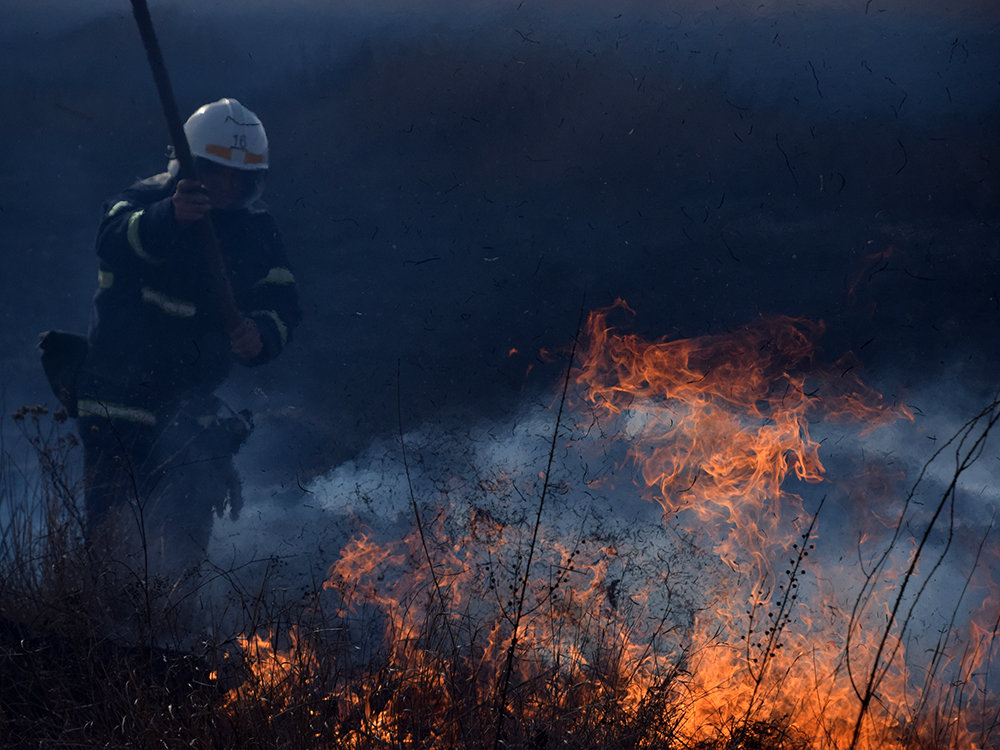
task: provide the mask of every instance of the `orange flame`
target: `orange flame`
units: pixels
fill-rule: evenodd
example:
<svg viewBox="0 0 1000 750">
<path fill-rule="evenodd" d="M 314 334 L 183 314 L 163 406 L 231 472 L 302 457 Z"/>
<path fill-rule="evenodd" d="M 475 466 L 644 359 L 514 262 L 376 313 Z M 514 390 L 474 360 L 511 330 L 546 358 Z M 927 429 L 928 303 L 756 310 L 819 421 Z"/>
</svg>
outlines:
<svg viewBox="0 0 1000 750">
<path fill-rule="evenodd" d="M 884 408 L 877 393 L 861 384 L 857 377 L 834 376 L 811 367 L 823 324 L 785 317 L 762 318 L 733 333 L 683 340 L 648 342 L 635 335 L 618 334 L 607 320 L 614 310 L 630 310 L 622 300 L 589 316 L 578 382 L 585 387 L 584 398 L 604 412 L 625 416 L 632 457 L 668 517 L 690 508 L 702 528 L 728 529 L 714 549 L 734 569 L 748 568 L 758 577 L 769 567 L 767 551 L 793 543 L 797 531 L 785 515 L 803 515 L 797 496 L 781 489 L 790 472 L 800 481 L 816 483 L 823 479 L 824 468 L 818 453 L 819 444 L 810 437 L 809 420 L 821 415 L 856 418 L 873 427 L 910 414 L 904 410 Z"/>
<path fill-rule="evenodd" d="M 655 716 L 669 732 L 631 735 L 634 747 L 694 747 L 726 735 L 730 747 L 780 745 L 863 749 L 942 746 L 973 750 L 991 736 L 971 727 L 965 700 L 978 700 L 987 726 L 986 676 L 998 638 L 997 587 L 971 587 L 984 603 L 961 642 L 968 645 L 950 672 L 945 665 L 948 644 L 933 645 L 934 662 L 915 675 L 890 606 L 915 549 L 901 542 L 885 554 L 878 545 L 895 511 L 888 505 L 855 543 L 864 571 L 871 571 L 876 557 L 895 558 L 878 576 L 862 572 L 864 596 L 856 596 L 858 572 L 839 562 L 835 541 L 820 567 L 812 562 L 822 551 L 821 518 L 790 485 L 822 483 L 826 471 L 813 430 L 823 420 L 855 420 L 867 431 L 912 415 L 904 408 L 888 406 L 845 361 L 824 369 L 814 362 L 823 324 L 786 317 L 762 318 L 736 332 L 687 340 L 651 342 L 615 331 L 608 317 L 629 309 L 622 301 L 589 317 L 576 378 L 580 424 L 569 441 L 585 453 L 595 416 L 609 441 L 621 443 L 665 520 L 655 543 L 610 541 L 598 530 L 570 541 L 557 513 L 533 533 L 504 512 L 534 479 L 528 468 L 522 478 L 501 473 L 480 486 L 495 503 L 452 504 L 402 539 L 381 545 L 362 533 L 345 547 L 323 586 L 340 602 L 333 618 L 348 621 L 374 607 L 383 620 L 380 658 L 357 674 L 325 684 L 344 726 L 323 747 L 417 746 L 471 748 L 498 734 L 505 715 L 516 712 L 522 737 L 538 731 L 569 734 L 578 726 L 647 726 Z M 273 636 L 242 641 L 257 682 L 280 686 L 268 699 L 281 705 L 292 677 L 323 668 L 307 639 L 293 636 L 289 650 L 275 649 Z M 957 699 L 949 678 L 968 684 L 970 698 Z M 869 673 L 875 700 L 860 708 Z M 230 695 L 234 703 L 256 699 L 245 688 Z M 888 493 L 896 484 L 887 471 L 876 476 Z M 787 734 L 768 738 L 776 721 Z M 715 560 L 701 552 L 707 539 Z"/>
</svg>

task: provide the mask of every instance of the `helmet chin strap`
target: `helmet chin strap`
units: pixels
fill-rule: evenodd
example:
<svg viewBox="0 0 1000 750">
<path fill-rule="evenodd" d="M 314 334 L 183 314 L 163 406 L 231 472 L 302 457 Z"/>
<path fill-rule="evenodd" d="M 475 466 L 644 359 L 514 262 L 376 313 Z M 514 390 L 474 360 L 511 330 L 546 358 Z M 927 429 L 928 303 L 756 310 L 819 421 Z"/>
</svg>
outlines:
<svg viewBox="0 0 1000 750">
<path fill-rule="evenodd" d="M 265 189 L 266 171 L 257 171 L 253 189 L 249 191 L 245 197 L 241 199 L 239 208 L 248 208 L 257 202 L 262 198 Z"/>
</svg>

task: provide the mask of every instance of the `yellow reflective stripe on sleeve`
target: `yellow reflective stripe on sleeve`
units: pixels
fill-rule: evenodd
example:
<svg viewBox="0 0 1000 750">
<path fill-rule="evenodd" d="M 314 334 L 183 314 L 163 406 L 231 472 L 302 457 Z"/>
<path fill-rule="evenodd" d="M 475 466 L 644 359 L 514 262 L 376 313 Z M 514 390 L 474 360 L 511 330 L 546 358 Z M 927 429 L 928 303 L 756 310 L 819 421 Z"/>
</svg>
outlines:
<svg viewBox="0 0 1000 750">
<path fill-rule="evenodd" d="M 131 207 L 131 203 L 124 200 L 122 200 L 115 203 L 109 210 L 106 215 L 106 218 L 110 218 L 116 215 L 122 211 L 126 209 Z"/>
<path fill-rule="evenodd" d="M 283 267 L 272 267 L 268 272 L 266 276 L 255 283 L 255 287 L 267 284 L 277 284 L 282 285 L 295 283 L 295 279 L 290 269 Z"/>
<path fill-rule="evenodd" d="M 139 223 L 141 218 L 144 214 L 144 210 L 140 209 L 132 214 L 129 218 L 127 232 L 127 238 L 130 245 L 138 257 L 147 262 L 156 264 L 162 262 L 148 253 L 143 249 L 139 228 Z"/>
<path fill-rule="evenodd" d="M 149 426 L 155 426 L 157 420 L 155 414 L 151 411 L 143 408 L 86 399 L 81 399 L 77 405 L 79 417 L 101 417 L 133 422 Z"/>
<path fill-rule="evenodd" d="M 179 317 L 193 317 L 197 311 L 197 306 L 193 303 L 187 301 L 175 299 L 155 290 L 146 287 L 142 287 L 141 292 L 142 300 L 159 308 L 163 311 L 171 315 Z"/>
<path fill-rule="evenodd" d="M 108 289 L 112 287 L 114 282 L 114 273 L 110 271 L 100 270 L 98 272 L 98 284 L 100 289 Z"/>
<path fill-rule="evenodd" d="M 282 348 L 286 345 L 288 337 L 288 329 L 276 311 L 270 310 L 266 311 L 266 314 L 274 321 L 280 336 Z"/>
</svg>

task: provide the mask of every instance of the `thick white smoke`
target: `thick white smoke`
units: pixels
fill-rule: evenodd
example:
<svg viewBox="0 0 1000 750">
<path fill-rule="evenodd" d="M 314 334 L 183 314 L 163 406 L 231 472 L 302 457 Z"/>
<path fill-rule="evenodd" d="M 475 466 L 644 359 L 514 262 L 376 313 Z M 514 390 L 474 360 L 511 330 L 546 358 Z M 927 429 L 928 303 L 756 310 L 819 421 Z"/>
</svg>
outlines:
<svg viewBox="0 0 1000 750">
<path fill-rule="evenodd" d="M 323 577 L 349 539 L 361 534 L 386 545 L 413 531 L 418 512 L 426 525 L 444 519 L 442 528 L 462 539 L 471 518 L 485 514 L 502 523 L 531 529 L 545 487 L 545 505 L 540 519 L 548 532 L 572 543 L 584 537 L 628 551 L 633 586 L 647 585 L 668 559 L 687 596 L 724 596 L 725 568 L 710 554 L 719 521 L 701 522 L 690 512 L 666 519 L 627 454 L 643 433 L 646 418 L 639 408 L 614 421 L 571 408 L 563 414 L 549 467 L 556 417 L 557 393 L 549 403 L 534 400 L 507 421 L 430 423 L 404 434 L 405 461 L 398 434 L 376 439 L 367 449 L 304 486 L 300 501 L 276 500 L 277 488 L 248 484 L 246 508 L 240 521 L 222 520 L 216 526 L 214 557 L 223 565 L 238 566 L 251 559 L 281 558 L 277 579 L 305 591 Z M 929 574 L 938 557 L 942 560 L 921 603 L 925 629 L 948 618 L 958 604 L 963 581 L 975 565 L 994 566 L 996 561 L 975 559 L 975 548 L 989 532 L 1000 502 L 1000 436 L 978 424 L 963 444 L 956 440 L 931 463 L 935 450 L 956 435 L 985 405 L 982 391 L 963 391 L 943 381 L 908 399 L 915 417 L 876 428 L 840 420 L 809 425 L 826 472 L 818 485 L 786 480 L 785 489 L 800 496 L 804 514 L 819 512 L 812 540 L 817 546 L 811 563 L 826 583 L 840 589 L 846 607 L 880 553 L 906 556 L 931 522 L 933 512 L 955 477 L 956 458 L 979 434 L 988 434 L 974 460 L 959 478 L 945 518 L 936 519 L 919 571 Z M 805 530 L 809 517 L 787 518 L 791 529 Z M 963 621 L 978 604 L 968 598 L 961 603 Z M 700 549 L 697 559 L 676 562 L 694 549 Z"/>
</svg>

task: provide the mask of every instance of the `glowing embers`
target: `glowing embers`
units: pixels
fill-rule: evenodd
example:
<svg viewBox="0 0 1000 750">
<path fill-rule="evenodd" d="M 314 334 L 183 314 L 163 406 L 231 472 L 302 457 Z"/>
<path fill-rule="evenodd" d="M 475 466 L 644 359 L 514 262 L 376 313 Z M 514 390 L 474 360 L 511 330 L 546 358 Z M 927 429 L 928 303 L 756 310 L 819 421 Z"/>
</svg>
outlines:
<svg viewBox="0 0 1000 750">
<path fill-rule="evenodd" d="M 379 634 L 379 643 L 363 658 L 328 659 L 321 632 L 296 625 L 285 646 L 276 648 L 274 634 L 242 641 L 249 679 L 230 694 L 230 708 L 238 717 L 241 702 L 254 701 L 272 706 L 275 716 L 286 715 L 307 703 L 320 747 L 372 747 L 371 743 L 423 747 L 486 747 L 499 730 L 515 747 L 542 731 L 565 735 L 596 731 L 623 731 L 632 723 L 635 737 L 661 738 L 673 705 L 649 706 L 652 692 L 659 696 L 677 670 L 670 657 L 679 643 L 674 614 L 651 611 L 648 593 L 659 585 L 634 568 L 634 552 L 624 556 L 616 549 L 580 539 L 567 549 L 564 534 L 540 533 L 532 574 L 526 571 L 528 538 L 522 526 L 493 518 L 480 507 L 455 508 L 456 516 L 439 515 L 426 533 L 431 567 L 418 531 L 379 546 L 362 536 L 349 543 L 332 569 L 316 606 L 324 606 L 326 631 Z M 506 699 L 497 703 L 508 666 L 511 674 Z M 460 527 L 468 528 L 467 536 L 455 536 Z M 526 600 L 518 615 L 522 589 Z"/>
<path fill-rule="evenodd" d="M 437 466 L 469 465 L 468 472 L 414 478 L 422 524 L 401 537 L 373 531 L 357 534 L 333 565 L 315 604 L 324 631 L 344 634 L 340 653 L 301 628 L 284 653 L 268 639 L 244 643 L 252 677 L 232 701 L 271 700 L 280 715 L 299 703 L 279 688 L 263 695 L 245 687 L 290 675 L 312 695 L 318 746 L 525 747 L 565 740 L 594 747 L 974 748 L 990 735 L 989 668 L 996 652 L 996 613 L 965 616 L 960 602 L 997 602 L 996 587 L 976 559 L 960 565 L 942 600 L 929 603 L 930 576 L 920 578 L 919 537 L 935 521 L 913 499 L 912 480 L 871 443 L 874 427 L 910 430 L 907 411 L 885 406 L 845 359 L 825 369 L 814 362 L 820 324 L 786 318 L 763 319 L 730 334 L 688 340 L 650 342 L 611 329 L 608 316 L 627 309 L 621 304 L 590 316 L 562 423 L 550 409 L 526 429 L 490 429 L 482 451 Z M 996 421 L 992 411 L 955 445 L 974 446 Z M 448 442 L 426 434 L 429 449 L 451 453 Z"/>
</svg>

